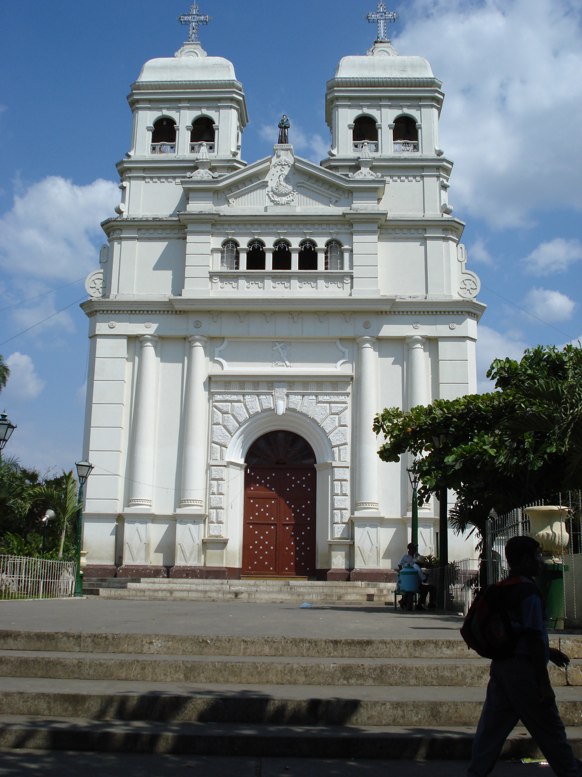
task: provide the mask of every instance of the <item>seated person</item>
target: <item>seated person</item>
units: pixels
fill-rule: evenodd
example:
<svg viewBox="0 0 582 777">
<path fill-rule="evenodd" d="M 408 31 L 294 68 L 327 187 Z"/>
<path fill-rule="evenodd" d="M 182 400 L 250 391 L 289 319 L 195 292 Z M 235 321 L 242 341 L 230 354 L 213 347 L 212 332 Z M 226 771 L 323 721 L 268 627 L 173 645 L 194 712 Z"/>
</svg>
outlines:
<svg viewBox="0 0 582 777">
<path fill-rule="evenodd" d="M 406 566 L 412 566 L 416 561 L 419 557 L 418 550 L 418 546 L 410 542 L 407 546 L 407 553 L 404 554 L 399 563 L 398 568 L 399 570 Z"/>
<path fill-rule="evenodd" d="M 407 546 L 407 553 L 403 555 L 398 566 L 399 571 L 405 567 L 412 567 L 417 571 L 420 579 L 419 599 L 415 609 L 418 610 L 424 610 L 428 598 L 428 607 L 432 609 L 436 606 L 435 602 L 436 594 L 436 587 L 431 580 L 431 572 L 429 563 L 425 557 L 418 555 L 418 546 L 411 542 Z M 413 599 L 413 592 L 405 592 L 402 597 L 399 604 L 402 609 L 412 610 Z"/>
<path fill-rule="evenodd" d="M 418 578 L 416 589 L 416 592 L 420 592 L 424 579 L 424 573 L 418 564 L 414 562 L 415 563 L 403 565 L 400 571 L 403 569 L 411 570 L 417 574 Z M 402 591 L 402 597 L 399 602 L 400 609 L 406 609 L 411 611 L 413 607 L 414 595 L 415 591 Z M 415 608 L 419 610 L 419 605 Z M 399 578 L 399 586 L 400 584 L 400 576 Z"/>
<path fill-rule="evenodd" d="M 433 571 L 427 559 L 419 555 L 416 563 L 421 569 L 424 577 L 420 588 L 418 604 L 416 606 L 416 610 L 424 610 L 428 599 L 427 607 L 433 610 L 436 606 L 436 596 L 437 588 L 432 579 Z"/>
</svg>

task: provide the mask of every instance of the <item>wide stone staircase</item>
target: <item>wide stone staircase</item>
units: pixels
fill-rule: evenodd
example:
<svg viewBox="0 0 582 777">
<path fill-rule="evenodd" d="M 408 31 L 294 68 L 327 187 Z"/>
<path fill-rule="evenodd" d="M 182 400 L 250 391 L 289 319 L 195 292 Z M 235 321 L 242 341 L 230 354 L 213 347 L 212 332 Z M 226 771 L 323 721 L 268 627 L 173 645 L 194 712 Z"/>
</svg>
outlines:
<svg viewBox="0 0 582 777">
<path fill-rule="evenodd" d="M 356 639 L 97 633 L 0 630 L 0 750 L 14 748 L 255 756 L 438 759 L 467 758 L 484 696 L 489 663 L 470 653 L 459 639 Z M 574 658 L 568 671 L 551 669 L 559 706 L 578 756 L 582 755 L 582 640 L 574 636 L 554 637 L 553 643 Z M 505 757 L 540 756 L 525 731 L 517 729 L 506 745 Z M 422 627 L 430 630 L 430 620 Z"/>
<path fill-rule="evenodd" d="M 112 599 L 131 599 L 154 600 L 166 599 L 200 601 L 220 601 L 237 600 L 250 602 L 340 604 L 365 604 L 370 602 L 383 603 L 393 600 L 394 583 L 365 582 L 361 581 L 315 581 L 299 579 L 250 579 L 228 580 L 163 578 L 86 578 L 83 585 L 84 595 Z"/>
</svg>

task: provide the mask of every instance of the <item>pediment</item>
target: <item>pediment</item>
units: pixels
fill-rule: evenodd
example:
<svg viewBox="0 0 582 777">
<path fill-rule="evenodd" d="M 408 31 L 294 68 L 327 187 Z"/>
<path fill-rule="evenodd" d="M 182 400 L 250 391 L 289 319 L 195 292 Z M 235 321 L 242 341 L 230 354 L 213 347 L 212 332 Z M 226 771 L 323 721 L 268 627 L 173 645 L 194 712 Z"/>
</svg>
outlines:
<svg viewBox="0 0 582 777">
<path fill-rule="evenodd" d="M 338 207 L 342 208 L 349 207 L 352 201 L 350 182 L 303 159 L 295 157 L 290 146 L 275 147 L 274 155 L 225 178 L 215 193 L 214 203 L 216 207 L 265 208 L 277 208 L 281 207 L 303 209 Z"/>
</svg>

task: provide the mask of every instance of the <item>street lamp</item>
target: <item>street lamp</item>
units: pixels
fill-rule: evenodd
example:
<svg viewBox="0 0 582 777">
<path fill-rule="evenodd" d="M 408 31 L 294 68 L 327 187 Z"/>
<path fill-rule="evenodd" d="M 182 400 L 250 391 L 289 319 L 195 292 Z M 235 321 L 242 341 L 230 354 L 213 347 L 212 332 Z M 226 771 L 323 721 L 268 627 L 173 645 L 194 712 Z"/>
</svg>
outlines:
<svg viewBox="0 0 582 777">
<path fill-rule="evenodd" d="M 13 432 L 17 427 L 9 420 L 6 413 L 2 412 L 0 415 L 0 452 L 4 448 L 11 436 Z"/>
<path fill-rule="evenodd" d="M 81 564 L 81 554 L 83 527 L 83 492 L 85 483 L 93 468 L 92 464 L 86 461 L 76 462 L 77 475 L 79 484 L 76 535 L 76 558 L 77 562 L 75 584 L 75 596 L 82 596 L 83 590 L 83 586 Z"/>
<path fill-rule="evenodd" d="M 411 517 L 411 543 L 418 548 L 418 487 L 420 479 L 418 473 L 415 472 L 413 467 L 407 468 L 407 472 L 410 484 L 412 488 Z"/>
</svg>

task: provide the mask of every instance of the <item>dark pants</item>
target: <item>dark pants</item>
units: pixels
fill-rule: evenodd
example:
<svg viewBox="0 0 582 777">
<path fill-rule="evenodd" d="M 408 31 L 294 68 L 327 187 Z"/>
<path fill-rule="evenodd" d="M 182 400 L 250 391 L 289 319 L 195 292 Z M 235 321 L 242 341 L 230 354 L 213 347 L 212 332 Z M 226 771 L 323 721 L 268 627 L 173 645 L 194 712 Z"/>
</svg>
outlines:
<svg viewBox="0 0 582 777">
<path fill-rule="evenodd" d="M 428 596 L 428 606 L 432 608 L 437 603 L 435 602 L 436 596 L 436 586 L 434 585 L 423 583 L 420 588 L 419 601 L 419 605 L 423 606 L 426 602 Z"/>
<path fill-rule="evenodd" d="M 557 708 L 554 695 L 547 677 L 544 683 L 544 689 L 542 693 L 531 662 L 523 658 L 514 658 L 492 661 L 486 698 L 473 743 L 472 756 L 468 771 L 469 777 L 486 777 L 493 769 L 507 737 L 520 719 L 544 755 L 557 777 L 580 777 L 579 765 L 566 738 L 565 729 Z"/>
</svg>

